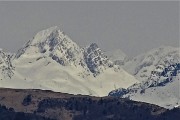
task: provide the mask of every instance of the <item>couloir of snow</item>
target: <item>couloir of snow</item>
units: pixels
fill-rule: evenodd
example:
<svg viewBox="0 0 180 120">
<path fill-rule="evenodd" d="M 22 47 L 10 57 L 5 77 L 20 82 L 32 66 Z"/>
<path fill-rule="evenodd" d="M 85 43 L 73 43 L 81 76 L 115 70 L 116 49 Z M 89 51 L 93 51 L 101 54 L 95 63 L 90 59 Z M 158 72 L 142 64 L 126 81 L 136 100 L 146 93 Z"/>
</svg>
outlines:
<svg viewBox="0 0 180 120">
<path fill-rule="evenodd" d="M 111 61 L 107 58 L 105 56 L 100 49 L 96 44 L 92 44 L 86 48 L 81 48 L 66 35 L 57 27 L 53 27 L 46 30 L 40 31 L 33 39 L 29 41 L 20 49 L 11 62 L 14 67 L 15 67 L 13 72 L 14 74 L 11 78 L 7 79 L 2 76 L 0 82 L 0 87 L 12 88 L 35 89 L 46 89 L 61 92 L 75 94 L 79 94 L 101 96 L 106 96 L 109 92 L 113 90 L 121 87 L 126 88 L 137 82 L 136 78 L 129 74 L 125 71 L 117 66 L 118 65 L 113 65 Z"/>
</svg>

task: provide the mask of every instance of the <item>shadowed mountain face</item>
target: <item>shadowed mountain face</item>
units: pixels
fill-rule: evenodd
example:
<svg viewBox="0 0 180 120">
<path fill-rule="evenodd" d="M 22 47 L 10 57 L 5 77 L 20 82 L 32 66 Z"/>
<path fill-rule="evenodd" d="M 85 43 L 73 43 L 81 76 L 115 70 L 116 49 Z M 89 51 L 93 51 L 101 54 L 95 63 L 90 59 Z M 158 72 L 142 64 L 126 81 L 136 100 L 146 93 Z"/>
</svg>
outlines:
<svg viewBox="0 0 180 120">
<path fill-rule="evenodd" d="M 86 96 L 78 95 L 73 95 L 60 93 L 56 93 L 51 91 L 33 90 L 6 89 L 0 89 L 0 118 L 8 120 L 14 120 L 20 118 L 24 120 L 28 119 L 29 120 L 44 120 L 48 119 L 61 120 L 146 120 L 178 120 L 180 117 L 180 110 L 177 108 L 171 111 L 155 105 L 139 102 L 132 101 L 125 99 L 114 97 L 102 97 L 104 98 Z"/>
</svg>

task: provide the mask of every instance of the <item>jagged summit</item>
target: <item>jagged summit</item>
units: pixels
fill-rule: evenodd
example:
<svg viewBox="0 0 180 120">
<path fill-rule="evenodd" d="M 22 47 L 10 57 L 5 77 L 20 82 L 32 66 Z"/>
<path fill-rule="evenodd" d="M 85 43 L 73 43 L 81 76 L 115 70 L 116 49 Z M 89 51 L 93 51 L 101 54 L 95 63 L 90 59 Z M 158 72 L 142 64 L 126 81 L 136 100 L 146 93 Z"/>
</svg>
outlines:
<svg viewBox="0 0 180 120">
<path fill-rule="evenodd" d="M 77 57 L 80 57 L 81 53 L 81 50 L 79 46 L 74 42 L 66 35 L 65 36 L 64 32 L 60 31 L 58 27 L 51 27 L 51 28 L 38 32 L 32 40 L 28 41 L 22 49 L 20 49 L 16 55 L 16 58 L 18 58 L 22 55 L 32 55 L 39 54 L 40 56 L 43 55 L 47 57 L 51 57 L 52 59 L 56 61 L 62 65 L 66 65 L 70 63 L 68 62 L 73 62 L 76 64 L 78 64 Z"/>
<path fill-rule="evenodd" d="M 33 40 L 31 40 L 31 44 L 34 44 L 41 43 L 47 39 L 47 37 L 48 37 L 52 34 L 57 32 L 59 29 L 57 26 L 53 26 L 55 27 L 51 27 L 47 29 L 43 30 L 39 32 L 34 36 Z"/>
<path fill-rule="evenodd" d="M 39 32 L 34 36 L 32 40 L 30 40 L 25 44 L 23 48 L 28 48 L 26 47 L 34 46 L 41 47 L 47 44 L 51 50 L 49 51 L 52 51 L 54 47 L 56 47 L 61 41 L 65 40 L 71 42 L 73 41 L 66 35 L 65 35 L 63 31 L 59 31 L 61 30 L 56 26 L 54 27 L 52 27 L 45 30 L 43 30 Z"/>
<path fill-rule="evenodd" d="M 64 32 L 60 31 L 58 27 L 51 27 L 51 28 L 38 32 L 33 39 L 27 42 L 25 46 L 21 49 L 20 49 L 16 55 L 16 58 L 24 58 L 23 56 L 31 56 L 46 57 L 50 57 L 51 59 L 64 66 L 71 65 L 80 66 L 81 68 L 82 66 L 85 71 L 91 70 L 89 71 L 95 76 L 99 74 L 104 71 L 104 69 L 113 67 L 113 61 L 112 63 L 98 46 L 96 43 L 93 43 L 89 45 L 89 46 L 85 48 L 81 48 L 66 35 L 65 36 Z"/>
<path fill-rule="evenodd" d="M 96 43 L 93 43 L 91 44 L 85 49 L 84 54 L 84 58 L 87 65 L 89 69 L 93 74 L 94 72 L 94 75 L 97 75 L 104 71 L 104 69 L 108 68 L 112 68 L 113 66 L 113 62 L 109 60 L 105 54 L 103 52 L 98 46 Z"/>
<path fill-rule="evenodd" d="M 118 67 L 113 65 L 113 64 L 98 46 L 96 43 L 92 43 L 92 44 L 85 48 L 81 48 L 74 42 L 63 32 L 57 27 L 52 27 L 45 30 L 40 31 L 19 50 L 11 62 L 15 69 L 11 84 L 5 80 L 0 81 L 0 87 L 4 87 L 3 86 L 11 88 L 30 88 L 51 90 L 68 93 L 77 94 L 95 95 L 102 96 L 106 95 L 116 86 L 117 88 L 121 87 L 126 88 L 138 81 L 134 77 Z"/>
<path fill-rule="evenodd" d="M 88 48 L 90 49 L 88 50 L 97 50 L 95 49 L 99 48 L 97 44 L 95 43 L 91 43 L 93 44 L 90 44 Z"/>
</svg>

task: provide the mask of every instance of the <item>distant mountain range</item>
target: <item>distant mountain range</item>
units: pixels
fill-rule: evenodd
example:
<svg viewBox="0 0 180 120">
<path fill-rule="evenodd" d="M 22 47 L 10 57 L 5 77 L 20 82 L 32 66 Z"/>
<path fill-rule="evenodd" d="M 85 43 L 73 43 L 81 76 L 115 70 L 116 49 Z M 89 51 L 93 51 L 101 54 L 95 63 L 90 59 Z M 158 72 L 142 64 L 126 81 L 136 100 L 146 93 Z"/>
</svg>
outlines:
<svg viewBox="0 0 180 120">
<path fill-rule="evenodd" d="M 179 79 L 180 67 L 179 68 L 180 61 L 179 48 L 167 46 L 162 46 L 158 48 L 137 56 L 133 58 L 129 58 L 125 53 L 120 50 L 110 51 L 105 52 L 99 48 L 97 44 L 93 43 L 85 47 L 81 48 L 74 42 L 62 31 L 57 27 L 52 27 L 50 28 L 39 32 L 21 48 L 20 48 L 18 52 L 14 54 L 6 53 L 2 50 L 0 50 L 0 87 L 5 88 L 32 89 L 52 90 L 58 92 L 96 96 L 107 96 L 108 94 L 111 96 L 118 96 L 123 98 L 127 98 L 139 101 L 142 101 L 159 105 L 167 108 L 171 108 L 180 104 L 180 89 L 179 91 L 180 83 Z"/>
<path fill-rule="evenodd" d="M 111 91 L 109 94 L 111 96 L 119 96 L 124 98 L 128 98 L 133 100 L 142 101 L 159 105 L 168 108 L 172 108 L 175 106 L 180 105 L 180 56 L 179 48 L 175 48 L 167 46 L 163 46 L 163 47 L 158 48 L 150 51 L 144 54 L 138 56 L 132 59 L 125 63 L 122 67 L 137 78 L 140 82 L 141 83 L 136 83 L 126 89 L 122 88 L 120 88 L 116 90 Z"/>
</svg>

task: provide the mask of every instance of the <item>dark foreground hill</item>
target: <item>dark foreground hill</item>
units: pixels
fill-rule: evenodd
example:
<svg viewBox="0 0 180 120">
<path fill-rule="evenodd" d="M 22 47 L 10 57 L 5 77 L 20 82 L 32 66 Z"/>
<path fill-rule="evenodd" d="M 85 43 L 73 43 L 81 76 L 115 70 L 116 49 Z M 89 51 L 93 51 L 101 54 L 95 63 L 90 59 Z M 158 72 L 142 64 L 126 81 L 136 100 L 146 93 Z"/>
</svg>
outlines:
<svg viewBox="0 0 180 120">
<path fill-rule="evenodd" d="M 154 105 L 141 102 L 137 102 L 126 99 L 119 98 L 115 97 L 102 97 L 104 98 L 96 97 L 79 95 L 75 95 L 60 93 L 56 93 L 51 91 L 33 90 L 8 89 L 7 89 L 0 89 L 0 120 L 180 120 L 180 109 L 177 108 L 172 110 L 167 110 L 164 108 Z"/>
</svg>

